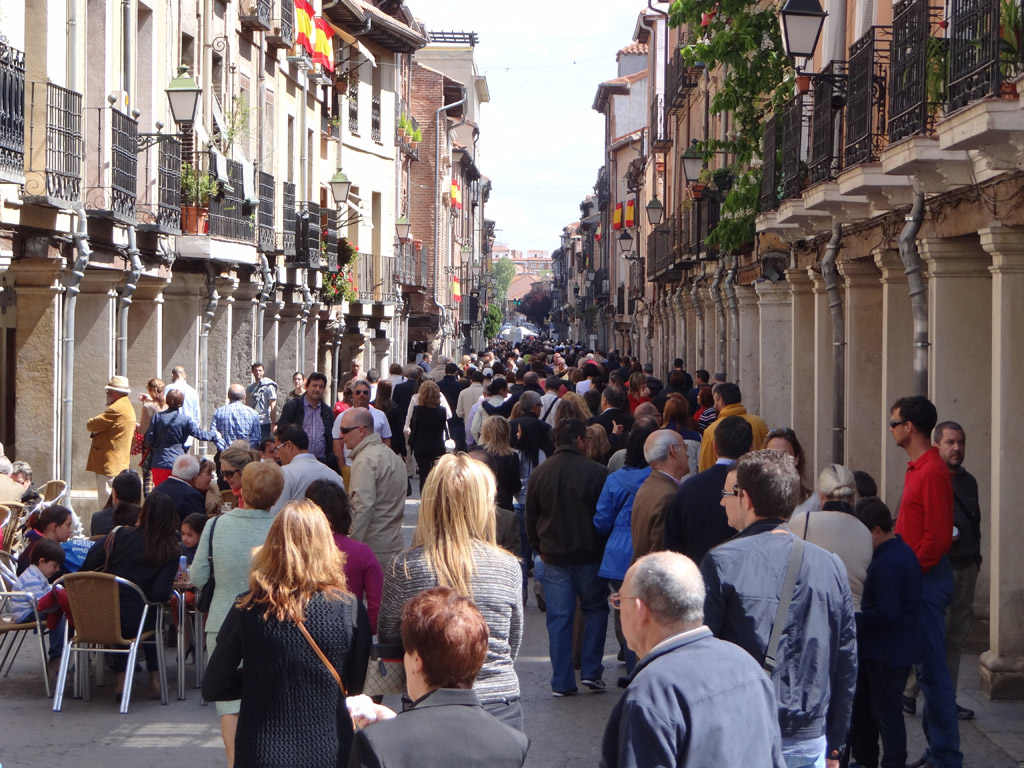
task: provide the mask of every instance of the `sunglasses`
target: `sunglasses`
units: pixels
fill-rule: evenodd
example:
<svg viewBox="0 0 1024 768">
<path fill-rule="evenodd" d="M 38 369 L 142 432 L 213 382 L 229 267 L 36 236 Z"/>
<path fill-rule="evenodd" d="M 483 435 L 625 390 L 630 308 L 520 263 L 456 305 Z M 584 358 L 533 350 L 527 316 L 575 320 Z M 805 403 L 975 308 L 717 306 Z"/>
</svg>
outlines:
<svg viewBox="0 0 1024 768">
<path fill-rule="evenodd" d="M 367 395 L 371 394 L 369 390 L 357 390 L 353 392 L 356 395 Z"/>
<path fill-rule="evenodd" d="M 221 470 L 221 476 L 225 479 L 229 479 L 242 470 Z"/>
<path fill-rule="evenodd" d="M 908 422 L 908 420 L 891 420 L 888 422 L 890 429 L 894 429 L 899 426 Z"/>
<path fill-rule="evenodd" d="M 721 492 L 722 498 L 726 498 L 731 496 L 735 497 L 739 497 L 742 490 L 738 485 L 734 485 L 733 490 L 724 490 Z"/>
<path fill-rule="evenodd" d="M 340 434 L 346 435 L 352 431 L 361 427 L 358 424 L 357 426 L 345 427 L 340 427 Z"/>
</svg>

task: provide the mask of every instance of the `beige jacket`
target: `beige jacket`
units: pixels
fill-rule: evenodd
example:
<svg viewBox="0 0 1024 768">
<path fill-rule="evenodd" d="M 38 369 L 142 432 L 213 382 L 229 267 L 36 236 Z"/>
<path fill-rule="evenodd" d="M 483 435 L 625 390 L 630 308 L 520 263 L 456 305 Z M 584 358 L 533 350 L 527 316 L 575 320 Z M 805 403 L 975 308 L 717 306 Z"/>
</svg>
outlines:
<svg viewBox="0 0 1024 768">
<path fill-rule="evenodd" d="M 351 536 L 371 548 L 384 569 L 404 547 L 402 530 L 408 478 L 404 461 L 383 443 L 379 435 L 371 433 L 353 449 L 349 458 L 351 472 L 347 489 L 351 500 L 353 522 Z"/>
<path fill-rule="evenodd" d="M 129 467 L 130 451 L 136 424 L 136 414 L 129 396 L 122 396 L 107 407 L 105 411 L 96 417 L 89 419 L 86 426 L 93 437 L 86 468 L 86 471 L 113 477 Z"/>
</svg>

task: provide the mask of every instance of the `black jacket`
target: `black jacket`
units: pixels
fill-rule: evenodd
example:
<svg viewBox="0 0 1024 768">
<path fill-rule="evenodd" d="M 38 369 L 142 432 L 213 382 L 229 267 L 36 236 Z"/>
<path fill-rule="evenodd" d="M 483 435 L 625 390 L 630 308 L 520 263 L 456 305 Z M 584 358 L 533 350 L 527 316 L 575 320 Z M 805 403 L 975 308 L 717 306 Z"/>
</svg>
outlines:
<svg viewBox="0 0 1024 768">
<path fill-rule="evenodd" d="M 665 548 L 686 555 L 696 563 L 700 563 L 709 550 L 736 534 L 735 530 L 729 526 L 724 509 L 721 505 L 724 482 L 731 467 L 724 464 L 716 464 L 708 469 L 685 479 L 677 491 L 676 496 L 666 515 L 665 526 Z"/>
<path fill-rule="evenodd" d="M 392 399 L 398 407 L 402 420 L 403 425 L 411 403 L 411 399 L 415 393 L 415 381 L 410 378 L 395 385 L 392 394 Z"/>
<path fill-rule="evenodd" d="M 325 446 L 325 452 L 324 463 L 337 471 L 336 460 L 333 451 L 333 442 L 332 433 L 335 417 L 330 406 L 321 400 L 319 410 L 324 424 Z M 303 397 L 291 399 L 286 402 L 277 423 L 278 427 L 288 424 L 294 424 L 303 428 L 304 412 Z"/>
<path fill-rule="evenodd" d="M 574 446 L 563 445 L 557 448 L 553 455 L 533 470 L 528 486 L 525 509 L 527 532 L 532 548 L 540 553 L 543 562 L 555 565 L 575 565 L 601 562 L 606 538 L 599 535 L 592 525 L 598 500 L 608 475 L 605 468 L 587 457 Z"/>
<path fill-rule="evenodd" d="M 448 402 L 452 412 L 454 414 L 456 410 L 459 395 L 465 387 L 462 381 L 456 375 L 445 375 L 438 383 L 439 389 Z"/>
<path fill-rule="evenodd" d="M 883 661 L 891 668 L 907 667 L 921 660 L 918 634 L 918 620 L 920 611 L 922 575 L 916 554 L 897 536 L 877 546 L 875 550 L 864 581 L 861 610 L 857 615 L 858 641 L 860 656 L 864 660 Z"/>
<path fill-rule="evenodd" d="M 416 405 L 413 410 L 410 426 L 409 446 L 416 455 L 441 455 L 445 453 L 446 413 L 442 406 L 430 407 Z"/>
<path fill-rule="evenodd" d="M 948 553 L 951 565 L 955 568 L 962 568 L 975 563 L 980 565 L 982 561 L 981 550 L 981 537 L 979 492 L 976 479 L 967 471 L 961 468 L 952 478 L 954 501 L 954 524 L 958 531 L 958 537 L 954 539 Z"/>
<path fill-rule="evenodd" d="M 202 493 L 187 483 L 172 476 L 154 488 L 154 493 L 160 493 L 171 499 L 174 503 L 181 520 L 185 519 L 189 514 L 198 513 L 205 515 L 205 499 Z"/>
<path fill-rule="evenodd" d="M 782 736 L 804 740 L 827 736 L 827 752 L 845 744 L 857 675 L 856 635 L 853 605 L 845 569 L 838 557 L 808 542 L 805 547 L 796 587 L 778 651 L 774 680 Z M 759 519 L 727 542 L 710 551 L 699 566 L 706 585 L 705 623 L 717 637 L 740 645 L 760 664 L 764 660 L 795 538 L 781 519 Z"/>
<path fill-rule="evenodd" d="M 543 451 L 546 458 L 552 456 L 555 451 L 552 427 L 534 414 L 530 413 L 510 422 L 511 440 L 511 446 L 529 457 L 535 467 L 538 463 L 538 451 Z M 522 438 L 519 437 L 520 427 L 522 431 Z"/>
</svg>

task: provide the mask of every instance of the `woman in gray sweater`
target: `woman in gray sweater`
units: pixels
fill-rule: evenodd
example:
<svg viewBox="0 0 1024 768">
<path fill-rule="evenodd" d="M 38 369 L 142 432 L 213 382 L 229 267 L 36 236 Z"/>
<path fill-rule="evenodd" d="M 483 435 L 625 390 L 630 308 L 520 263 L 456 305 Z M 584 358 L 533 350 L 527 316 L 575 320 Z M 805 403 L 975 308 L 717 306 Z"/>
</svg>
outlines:
<svg viewBox="0 0 1024 768">
<path fill-rule="evenodd" d="M 233 509 L 210 521 L 204 528 L 190 572 L 193 585 L 201 589 L 209 580 L 212 573 L 207 559 L 212 535 L 213 573 L 215 584 L 213 597 L 205 626 L 207 648 L 212 657 L 216 644 L 216 637 L 226 616 L 239 595 L 249 590 L 249 576 L 253 550 L 263 545 L 274 518 L 268 510 L 275 504 L 284 487 L 284 474 L 275 463 L 254 461 L 247 464 L 242 472 L 242 495 L 247 507 Z M 229 767 L 233 765 L 235 738 L 240 708 L 240 700 L 216 701 Z"/>
<path fill-rule="evenodd" d="M 400 642 L 401 611 L 406 601 L 423 590 L 438 586 L 447 586 L 472 599 L 487 621 L 489 632 L 487 657 L 474 685 L 474 690 L 484 708 L 509 725 L 523 729 L 519 682 L 513 665 L 522 641 L 523 616 L 521 574 L 518 560 L 495 544 L 495 477 L 486 465 L 460 453 L 442 456 L 428 477 L 422 493 L 419 518 L 411 549 L 399 555 L 385 574 L 378 630 L 380 643 Z"/>
</svg>

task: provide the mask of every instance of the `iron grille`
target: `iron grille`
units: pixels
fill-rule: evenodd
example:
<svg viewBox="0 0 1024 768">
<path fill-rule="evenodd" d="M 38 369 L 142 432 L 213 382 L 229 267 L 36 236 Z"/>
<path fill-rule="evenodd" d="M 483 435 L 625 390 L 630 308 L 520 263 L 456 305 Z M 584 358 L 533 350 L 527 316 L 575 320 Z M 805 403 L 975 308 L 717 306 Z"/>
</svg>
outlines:
<svg viewBox="0 0 1024 768">
<path fill-rule="evenodd" d="M 0 179 L 22 184 L 24 171 L 25 127 L 25 54 L 0 40 Z"/>
<path fill-rule="evenodd" d="M 296 203 L 295 184 L 290 182 L 282 182 L 282 252 L 287 257 L 293 257 L 296 253 Z"/>
<path fill-rule="evenodd" d="M 275 217 L 275 180 L 272 174 L 262 170 L 258 172 L 259 200 L 257 242 L 257 248 L 259 252 L 269 253 L 273 252 L 276 246 L 274 229 Z"/>
<path fill-rule="evenodd" d="M 689 245 L 689 249 L 692 254 L 699 254 L 703 248 L 703 233 L 704 210 L 699 201 L 695 201 L 690 213 Z"/>
<path fill-rule="evenodd" d="M 704 239 L 710 236 L 715 230 L 719 221 L 720 215 L 721 201 L 717 192 L 707 189 L 701 202 L 704 209 Z M 702 243 L 701 251 L 717 252 L 717 246 L 710 246 Z"/>
<path fill-rule="evenodd" d="M 80 202 L 82 193 L 83 123 L 82 95 L 52 83 L 32 82 L 31 94 L 34 114 L 38 87 L 40 91 L 45 88 L 46 107 L 44 180 L 42 184 L 36 179 L 26 180 L 27 195 L 45 196 L 58 203 L 74 204 Z M 29 127 L 30 134 L 29 145 L 34 146 L 34 118 Z M 30 168 L 31 173 L 41 169 Z"/>
<path fill-rule="evenodd" d="M 617 287 L 616 294 L 616 314 L 625 314 L 625 300 L 626 290 L 624 284 L 620 283 Z"/>
<path fill-rule="evenodd" d="M 872 27 L 849 48 L 848 86 L 845 127 L 844 167 L 848 168 L 861 163 L 877 161 L 884 142 L 886 119 L 886 78 L 889 68 L 891 29 L 887 27 Z"/>
<path fill-rule="evenodd" d="M 243 167 L 241 163 L 233 160 L 227 160 L 229 185 L 221 185 L 221 194 L 216 197 L 211 197 L 209 203 L 209 232 L 211 236 L 247 243 L 255 243 L 255 227 L 250 205 L 244 200 L 243 181 Z"/>
<path fill-rule="evenodd" d="M 927 96 L 928 0 L 900 0 L 893 7 L 892 60 L 889 87 L 889 114 L 888 133 L 890 142 L 897 142 L 909 136 L 925 132 L 930 122 Z"/>
<path fill-rule="evenodd" d="M 318 204 L 311 202 L 300 202 L 296 211 L 295 228 L 295 234 L 296 252 L 294 258 L 289 260 L 293 266 L 304 267 L 312 269 L 319 269 L 321 265 L 320 234 L 320 210 Z"/>
<path fill-rule="evenodd" d="M 765 124 L 763 143 L 763 161 L 760 200 L 760 211 L 769 211 L 776 210 L 779 204 L 778 189 L 778 174 L 779 170 L 778 155 L 778 120 L 774 117 L 769 117 Z"/>
<path fill-rule="evenodd" d="M 358 105 L 359 83 L 359 71 L 357 66 L 353 66 L 348 73 L 348 119 L 349 131 L 354 135 L 359 135 Z"/>
<path fill-rule="evenodd" d="M 687 93 L 698 85 L 700 69 L 687 66 L 681 54 L 681 50 L 677 48 L 673 53 L 666 65 L 666 105 L 669 114 L 679 112 L 685 109 L 687 102 Z"/>
<path fill-rule="evenodd" d="M 839 148 L 842 144 L 841 137 L 836 132 L 842 130 L 842 108 L 845 101 L 845 81 L 831 77 L 819 77 L 814 80 L 810 150 L 808 161 L 808 172 L 810 185 L 834 179 L 840 169 L 840 159 Z M 832 61 L 823 72 L 828 75 L 843 76 L 844 63 Z"/>
<path fill-rule="evenodd" d="M 374 299 L 375 275 L 375 267 L 373 254 L 367 253 L 359 253 L 356 264 L 358 297 L 359 301 L 363 303 L 372 303 Z"/>
<path fill-rule="evenodd" d="M 294 0 L 278 0 L 278 17 L 272 21 L 270 33 L 265 36 L 269 45 L 284 48 L 291 48 L 294 44 L 294 29 L 293 18 Z"/>
<path fill-rule="evenodd" d="M 255 31 L 262 30 L 269 30 L 271 27 L 271 14 L 272 4 L 271 0 L 247 0 L 242 4 L 241 13 L 239 19 L 242 28 Z"/>
<path fill-rule="evenodd" d="M 329 272 L 334 273 L 339 272 L 338 243 L 338 211 L 333 208 L 328 208 L 324 209 L 324 235 L 326 246 L 326 264 L 322 266 Z"/>
<path fill-rule="evenodd" d="M 158 230 L 167 234 L 181 235 L 181 142 L 175 139 L 162 141 L 158 145 L 158 191 L 157 220 Z"/>
<path fill-rule="evenodd" d="M 655 94 L 650 106 L 650 114 L 648 126 L 649 134 L 649 145 L 653 151 L 661 151 L 671 147 L 671 140 L 669 136 L 668 124 L 665 108 L 665 98 L 663 94 Z"/>
<path fill-rule="evenodd" d="M 1013 7 L 1018 0 L 952 0 L 950 18 L 949 67 L 949 82 L 948 89 L 949 111 L 957 110 L 975 100 L 999 93 L 1002 77 L 1000 63 L 1000 5 Z M 1016 11 L 1020 19 L 1019 6 Z"/>
<path fill-rule="evenodd" d="M 378 97 L 371 100 L 371 140 L 377 143 L 382 143 L 381 130 L 381 101 Z"/>
<path fill-rule="evenodd" d="M 782 200 L 800 197 L 805 175 L 801 165 L 802 159 L 804 98 L 799 92 L 784 104 L 782 114 Z"/>
<path fill-rule="evenodd" d="M 111 195 L 112 210 L 116 219 L 134 224 L 136 217 L 137 179 L 137 169 L 138 125 L 137 121 L 115 109 L 112 109 L 112 146 Z"/>
</svg>

